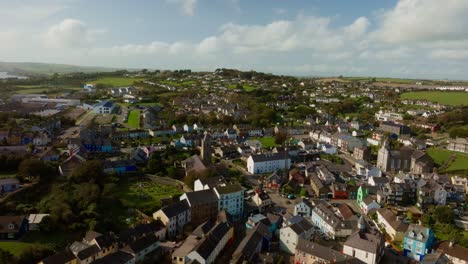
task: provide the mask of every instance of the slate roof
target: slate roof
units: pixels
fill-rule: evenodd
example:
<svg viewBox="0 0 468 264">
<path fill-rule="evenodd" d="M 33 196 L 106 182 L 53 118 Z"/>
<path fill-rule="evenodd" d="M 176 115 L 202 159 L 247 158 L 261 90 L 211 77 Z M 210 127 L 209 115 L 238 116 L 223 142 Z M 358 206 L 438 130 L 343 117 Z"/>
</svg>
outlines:
<svg viewBox="0 0 468 264">
<path fill-rule="evenodd" d="M 110 254 L 94 261 L 90 264 L 125 264 L 129 262 L 129 261 L 133 259 L 133 255 L 130 254 L 121 250 L 118 251 Z"/>
<path fill-rule="evenodd" d="M 63 264 L 71 261 L 77 258 L 75 256 L 71 251 L 67 250 L 65 250 L 57 253 L 42 260 L 42 263 L 45 264 Z"/>
<path fill-rule="evenodd" d="M 0 216 L 0 233 L 7 233 L 14 232 L 18 232 L 21 226 L 21 225 L 25 218 L 24 216 Z M 13 229 L 9 229 L 9 225 L 13 223 L 14 227 Z"/>
<path fill-rule="evenodd" d="M 327 261 L 336 263 L 348 261 L 352 259 L 352 257 L 345 255 L 338 251 L 331 249 L 333 248 L 323 246 L 313 242 L 304 239 L 300 238 L 296 247 L 296 251 L 302 252 L 316 257 Z M 296 253 L 299 254 L 301 253 Z"/>
<path fill-rule="evenodd" d="M 216 176 L 214 177 L 209 177 L 205 179 L 200 179 L 203 185 L 208 185 L 210 188 L 214 188 L 219 186 L 224 185 L 227 183 L 224 177 L 222 176 Z"/>
<path fill-rule="evenodd" d="M 132 254 L 136 254 L 140 252 L 149 247 L 155 243 L 158 242 L 158 238 L 153 234 L 151 234 L 143 237 L 133 242 L 126 246 L 123 250 L 127 252 Z"/>
<path fill-rule="evenodd" d="M 456 244 L 450 245 L 451 243 L 448 241 L 443 241 L 438 245 L 437 250 L 437 251 L 442 252 L 447 255 L 450 256 L 460 259 L 465 260 L 463 261 L 468 262 L 468 248 L 466 248 Z"/>
<path fill-rule="evenodd" d="M 414 224 L 410 224 L 406 233 L 405 232 L 405 237 L 409 237 L 414 240 L 415 240 L 426 243 L 425 242 L 428 240 L 429 236 L 430 229 L 419 225 Z M 418 235 L 421 234 L 423 235 L 422 239 L 420 239 L 419 240 Z M 410 234 L 414 234 L 414 236 L 410 236 Z"/>
<path fill-rule="evenodd" d="M 202 258 L 207 259 L 216 247 L 220 241 L 223 237 L 225 235 L 229 232 L 229 226 L 225 223 L 220 223 L 214 227 L 206 237 L 202 239 L 200 243 L 195 247 L 194 251 L 196 251 Z"/>
<path fill-rule="evenodd" d="M 375 254 L 376 254 L 380 247 L 384 244 L 385 240 L 381 234 L 377 232 L 373 233 L 365 232 L 356 232 L 350 236 L 344 244 L 345 245 L 368 252 Z"/>
<path fill-rule="evenodd" d="M 243 187 L 238 184 L 229 184 L 231 185 L 221 186 L 216 187 L 216 191 L 220 194 L 227 194 L 236 192 L 243 191 Z"/>
<path fill-rule="evenodd" d="M 283 160 L 288 158 L 290 157 L 286 154 L 282 152 L 278 152 L 280 153 L 275 153 L 257 154 L 251 155 L 252 158 L 254 162 L 261 162 L 277 160 Z"/>
<path fill-rule="evenodd" d="M 182 200 L 175 203 L 162 208 L 162 212 L 169 218 L 175 217 L 177 215 L 184 211 L 186 211 L 190 208 L 186 200 Z"/>
<path fill-rule="evenodd" d="M 77 258 L 80 260 L 84 260 L 92 256 L 97 255 L 100 251 L 99 247 L 96 245 L 92 245 L 82 250 L 77 253 Z"/>
<path fill-rule="evenodd" d="M 215 193 L 210 189 L 206 189 L 208 190 L 205 190 L 190 192 L 185 193 L 186 196 L 188 201 L 191 206 L 216 202 L 217 202 L 218 199 Z"/>
<path fill-rule="evenodd" d="M 258 244 L 262 242 L 263 238 L 263 236 L 255 231 L 256 230 L 250 230 L 250 232 L 248 232 L 246 236 L 241 242 L 232 255 L 232 259 L 233 259 L 235 263 L 242 263 L 242 261 L 250 261 L 253 257 L 253 255 L 257 252 L 255 251 L 257 248 Z"/>
<path fill-rule="evenodd" d="M 113 234 L 109 233 L 107 233 L 107 234 L 99 236 L 95 238 L 96 242 L 99 247 L 99 248 L 104 249 L 111 247 L 112 247 L 113 244 L 116 243 L 116 239 Z"/>
<path fill-rule="evenodd" d="M 408 228 L 408 225 L 405 224 L 399 220 L 397 218 L 389 209 L 383 208 L 381 208 L 376 211 L 392 226 L 393 230 L 394 229 L 398 232 L 406 232 Z"/>
</svg>

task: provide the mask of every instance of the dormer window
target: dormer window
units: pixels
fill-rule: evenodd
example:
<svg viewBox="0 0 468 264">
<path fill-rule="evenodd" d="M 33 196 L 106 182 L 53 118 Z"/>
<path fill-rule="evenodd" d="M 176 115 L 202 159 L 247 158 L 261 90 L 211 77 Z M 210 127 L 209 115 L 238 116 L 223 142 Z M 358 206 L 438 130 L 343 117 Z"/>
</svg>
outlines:
<svg viewBox="0 0 468 264">
<path fill-rule="evenodd" d="M 13 230 L 15 227 L 15 225 L 11 223 L 8 225 L 8 229 Z"/>
<path fill-rule="evenodd" d="M 419 233 L 417 238 L 420 240 L 421 240 L 425 237 L 424 236 L 421 232 L 420 235 Z"/>
<path fill-rule="evenodd" d="M 415 232 L 413 231 L 412 230 L 409 234 L 410 237 L 414 237 L 415 236 Z"/>
</svg>

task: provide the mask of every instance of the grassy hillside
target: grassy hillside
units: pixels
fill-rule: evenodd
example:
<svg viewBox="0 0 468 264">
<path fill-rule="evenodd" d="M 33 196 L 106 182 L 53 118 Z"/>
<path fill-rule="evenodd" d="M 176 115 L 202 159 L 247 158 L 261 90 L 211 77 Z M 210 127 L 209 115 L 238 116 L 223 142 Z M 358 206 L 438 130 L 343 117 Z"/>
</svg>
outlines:
<svg viewBox="0 0 468 264">
<path fill-rule="evenodd" d="M 400 98 L 405 99 L 422 100 L 424 99 L 429 101 L 436 102 L 443 104 L 455 106 L 468 105 L 468 93 L 462 92 L 435 91 L 421 91 L 419 92 L 411 92 L 403 93 Z"/>
<path fill-rule="evenodd" d="M 55 73 L 62 73 L 83 72 L 87 73 L 94 72 L 108 72 L 118 70 L 115 68 L 97 67 L 93 67 L 79 66 L 62 64 L 40 63 L 36 63 L 26 62 L 22 63 L 14 62 L 0 62 L 0 72 L 7 72 L 11 74 L 26 75 L 42 74 L 49 75 Z"/>
</svg>

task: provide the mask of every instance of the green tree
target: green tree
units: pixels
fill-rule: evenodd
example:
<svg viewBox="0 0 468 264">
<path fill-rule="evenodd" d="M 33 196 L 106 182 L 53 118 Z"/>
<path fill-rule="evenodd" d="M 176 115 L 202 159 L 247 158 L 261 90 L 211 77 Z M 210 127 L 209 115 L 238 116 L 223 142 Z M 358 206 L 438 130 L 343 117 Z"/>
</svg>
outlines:
<svg viewBox="0 0 468 264">
<path fill-rule="evenodd" d="M 53 251 L 49 249 L 42 247 L 38 245 L 32 245 L 24 250 L 20 255 L 17 262 L 19 264 L 24 264 L 37 263 L 46 257 L 53 254 Z"/>
<path fill-rule="evenodd" d="M 13 255 L 8 251 L 4 250 L 0 248 L 0 264 L 10 264 L 15 262 L 15 259 Z"/>
</svg>

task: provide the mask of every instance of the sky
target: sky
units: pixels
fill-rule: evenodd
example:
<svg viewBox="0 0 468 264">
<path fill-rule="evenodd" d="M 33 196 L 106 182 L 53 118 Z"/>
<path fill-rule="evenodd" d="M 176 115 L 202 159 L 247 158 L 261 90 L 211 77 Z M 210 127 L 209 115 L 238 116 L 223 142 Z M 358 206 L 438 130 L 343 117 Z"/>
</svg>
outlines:
<svg viewBox="0 0 468 264">
<path fill-rule="evenodd" d="M 31 0 L 0 0 L 0 61 L 60 63 L 87 66 L 100 66 L 121 68 L 176 69 L 190 69 L 200 71 L 210 71 L 223 67 L 301 76 L 368 76 L 441 79 L 468 79 L 468 0 L 258 0 Z"/>
</svg>

